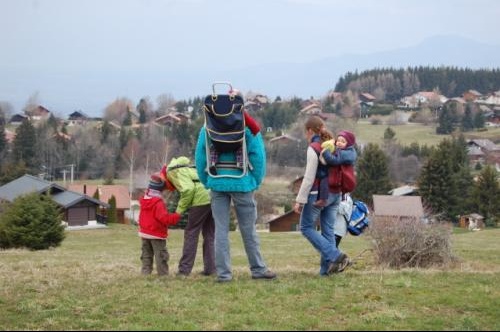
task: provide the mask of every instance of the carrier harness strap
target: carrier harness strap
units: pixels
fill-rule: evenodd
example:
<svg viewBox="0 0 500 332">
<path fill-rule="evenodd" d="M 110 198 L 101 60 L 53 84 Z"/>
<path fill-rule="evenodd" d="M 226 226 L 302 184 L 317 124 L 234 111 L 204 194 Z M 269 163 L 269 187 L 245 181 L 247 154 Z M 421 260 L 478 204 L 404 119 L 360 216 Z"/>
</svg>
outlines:
<svg viewBox="0 0 500 332">
<path fill-rule="evenodd" d="M 174 165 L 176 166 L 172 166 L 167 168 L 167 172 L 180 168 L 187 167 L 192 168 L 196 168 L 196 166 L 194 165 Z M 200 180 L 198 179 L 192 179 L 192 182 L 197 183 L 195 182 L 200 182 Z"/>
</svg>

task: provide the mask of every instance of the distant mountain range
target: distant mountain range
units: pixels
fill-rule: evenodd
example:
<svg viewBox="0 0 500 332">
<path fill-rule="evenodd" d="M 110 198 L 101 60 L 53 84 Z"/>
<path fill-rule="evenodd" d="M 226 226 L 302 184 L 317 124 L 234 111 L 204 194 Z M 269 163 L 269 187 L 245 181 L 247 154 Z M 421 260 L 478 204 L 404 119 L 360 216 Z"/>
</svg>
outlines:
<svg viewBox="0 0 500 332">
<path fill-rule="evenodd" d="M 486 68 L 500 68 L 500 45 L 489 45 L 457 36 L 436 36 L 412 47 L 368 54 L 347 54 L 305 63 L 279 63 L 265 64 L 225 71 L 213 69 L 182 71 L 167 70 L 143 71 L 126 68 L 121 71 L 98 71 L 92 72 L 76 69 L 72 72 L 59 73 L 48 70 L 37 72 L 18 72 L 11 70 L 0 71 L 0 101 L 7 101 L 13 104 L 15 108 L 14 112 L 19 112 L 31 94 L 39 90 L 42 103 L 49 109 L 57 114 L 69 114 L 75 110 L 81 110 L 92 116 L 101 116 L 105 107 L 117 97 L 127 97 L 137 103 L 143 96 L 150 96 L 153 102 L 159 94 L 169 93 L 178 100 L 210 94 L 213 81 L 230 81 L 243 92 L 251 91 L 265 94 L 272 98 L 279 96 L 286 98 L 293 96 L 304 98 L 324 96 L 328 91 L 334 88 L 339 78 L 348 72 L 361 71 L 375 68 L 388 67 L 398 68 L 412 66 L 448 66 L 465 67 L 473 69 Z"/>
<path fill-rule="evenodd" d="M 453 36 L 437 36 L 427 39 L 416 46 L 369 54 L 349 54 L 327 58 L 313 62 L 298 64 L 289 64 L 281 63 L 257 66 L 233 71 L 227 73 L 228 77 L 236 77 L 242 81 L 242 90 L 248 90 L 261 91 L 269 95 L 279 95 L 283 97 L 295 95 L 305 98 L 312 96 L 322 96 L 329 90 L 334 88 L 339 78 L 348 72 L 361 71 L 375 68 L 390 67 L 395 68 L 421 66 L 448 66 L 465 67 L 473 69 L 486 68 L 500 68 L 500 45 L 488 45 L 465 38 Z"/>
</svg>

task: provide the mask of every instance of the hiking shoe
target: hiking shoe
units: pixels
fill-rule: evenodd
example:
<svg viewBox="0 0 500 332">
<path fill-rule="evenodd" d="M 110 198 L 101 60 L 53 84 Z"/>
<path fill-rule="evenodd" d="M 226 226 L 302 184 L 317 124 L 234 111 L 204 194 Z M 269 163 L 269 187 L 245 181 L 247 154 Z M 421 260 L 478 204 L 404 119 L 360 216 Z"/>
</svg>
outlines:
<svg viewBox="0 0 500 332">
<path fill-rule="evenodd" d="M 217 277 L 216 280 L 217 283 L 227 283 L 232 281 L 232 279 L 231 278 L 227 279 L 229 278 L 223 278 Z"/>
<path fill-rule="evenodd" d="M 269 270 L 268 270 L 262 274 L 256 275 L 252 275 L 252 279 L 261 279 L 272 280 L 277 278 L 277 274 Z"/>
<path fill-rule="evenodd" d="M 342 272 L 350 265 L 350 261 L 347 255 L 343 253 L 337 258 L 337 259 L 329 264 L 327 272 L 329 276 L 330 275 L 334 273 L 338 273 Z"/>
<path fill-rule="evenodd" d="M 184 277 L 184 278 L 189 276 L 189 273 L 178 271 L 176 274 L 177 277 Z"/>
<path fill-rule="evenodd" d="M 199 275 L 204 276 L 208 276 L 215 275 L 216 272 L 214 271 L 215 272 L 210 272 L 203 271 L 199 272 Z"/>
</svg>

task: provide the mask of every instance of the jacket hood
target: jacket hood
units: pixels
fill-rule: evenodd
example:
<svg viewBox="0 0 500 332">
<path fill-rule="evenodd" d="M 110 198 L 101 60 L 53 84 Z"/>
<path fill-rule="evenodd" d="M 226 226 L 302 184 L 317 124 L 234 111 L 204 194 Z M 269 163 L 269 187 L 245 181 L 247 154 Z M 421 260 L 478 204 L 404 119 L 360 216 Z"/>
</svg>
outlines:
<svg viewBox="0 0 500 332">
<path fill-rule="evenodd" d="M 151 210 L 157 202 L 162 200 L 162 199 L 158 197 L 151 197 L 146 195 L 140 199 L 141 209 L 147 210 Z"/>
<path fill-rule="evenodd" d="M 189 165 L 190 163 L 190 159 L 184 156 L 180 156 L 182 157 L 174 158 L 173 158 L 170 162 L 167 167 L 167 169 L 173 167 L 180 165 Z"/>
</svg>

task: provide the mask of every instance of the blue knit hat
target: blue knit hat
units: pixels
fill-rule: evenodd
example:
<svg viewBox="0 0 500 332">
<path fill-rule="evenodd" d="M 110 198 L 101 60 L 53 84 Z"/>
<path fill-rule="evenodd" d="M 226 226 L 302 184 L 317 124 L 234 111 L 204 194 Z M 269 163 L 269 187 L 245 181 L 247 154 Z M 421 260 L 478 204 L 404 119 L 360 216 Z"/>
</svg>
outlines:
<svg viewBox="0 0 500 332">
<path fill-rule="evenodd" d="M 165 189 L 165 184 L 163 180 L 161 179 L 160 174 L 154 173 L 156 174 L 152 174 L 147 188 L 159 191 L 163 191 L 164 187 Z"/>
</svg>

